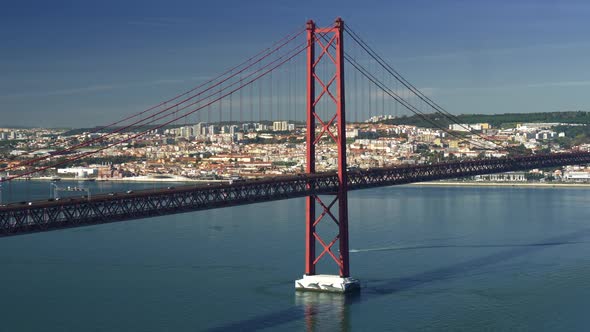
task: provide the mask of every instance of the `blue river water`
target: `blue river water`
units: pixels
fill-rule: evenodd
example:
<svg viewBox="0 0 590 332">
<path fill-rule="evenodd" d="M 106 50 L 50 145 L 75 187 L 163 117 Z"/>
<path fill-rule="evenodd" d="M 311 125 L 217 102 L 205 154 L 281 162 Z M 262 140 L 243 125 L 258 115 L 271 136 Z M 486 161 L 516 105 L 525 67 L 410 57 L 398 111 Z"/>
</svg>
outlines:
<svg viewBox="0 0 590 332">
<path fill-rule="evenodd" d="M 295 292 L 293 281 L 302 276 L 304 265 L 304 199 L 296 199 L 13 237 L 0 239 L 1 293 L 2 330 L 11 331 L 300 331 L 586 331 L 590 323 L 586 309 L 590 306 L 590 191 L 584 188 L 456 187 L 419 186 L 399 186 L 351 192 L 349 201 L 351 275 L 361 280 L 363 290 L 355 296 Z M 3 187 L 3 200 L 19 201 L 29 197 L 46 198 L 49 194 L 49 184 L 42 182 L 20 182 Z M 93 193 L 135 188 L 150 188 L 164 184 L 138 184 L 88 183 Z M 319 231 L 329 237 L 332 225 L 325 223 Z M 335 268 L 326 262 L 321 271 L 333 272 Z"/>
</svg>

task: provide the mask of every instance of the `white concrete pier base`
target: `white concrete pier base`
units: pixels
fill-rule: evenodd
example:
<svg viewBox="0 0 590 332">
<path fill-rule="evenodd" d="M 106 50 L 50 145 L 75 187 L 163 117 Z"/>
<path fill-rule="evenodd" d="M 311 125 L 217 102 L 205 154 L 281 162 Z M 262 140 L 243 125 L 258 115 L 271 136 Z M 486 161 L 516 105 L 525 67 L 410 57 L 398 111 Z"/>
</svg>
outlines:
<svg viewBox="0 0 590 332">
<path fill-rule="evenodd" d="M 360 290 L 360 281 L 350 277 L 344 278 L 337 275 L 311 275 L 313 276 L 304 275 L 303 278 L 295 281 L 295 287 L 297 291 L 311 291 L 322 292 L 345 293 L 356 291 Z"/>
</svg>

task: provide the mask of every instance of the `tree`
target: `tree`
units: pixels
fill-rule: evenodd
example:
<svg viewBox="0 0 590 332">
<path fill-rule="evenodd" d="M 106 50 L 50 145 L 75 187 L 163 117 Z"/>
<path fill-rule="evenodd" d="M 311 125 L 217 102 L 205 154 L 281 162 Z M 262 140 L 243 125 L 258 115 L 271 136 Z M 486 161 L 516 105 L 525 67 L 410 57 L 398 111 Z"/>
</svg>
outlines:
<svg viewBox="0 0 590 332">
<path fill-rule="evenodd" d="M 532 154 L 532 151 L 531 150 L 526 148 L 522 143 L 521 145 L 514 147 L 513 147 L 509 150 L 508 151 L 508 155 L 511 156 L 517 156 L 528 155 Z"/>
<path fill-rule="evenodd" d="M 545 147 L 541 149 L 540 148 L 539 153 L 546 154 L 550 154 L 551 152 L 551 148 L 549 147 Z"/>
<path fill-rule="evenodd" d="M 526 173 L 525 176 L 526 180 L 529 181 L 538 181 L 542 179 L 544 177 L 543 174 L 539 173 Z"/>
</svg>

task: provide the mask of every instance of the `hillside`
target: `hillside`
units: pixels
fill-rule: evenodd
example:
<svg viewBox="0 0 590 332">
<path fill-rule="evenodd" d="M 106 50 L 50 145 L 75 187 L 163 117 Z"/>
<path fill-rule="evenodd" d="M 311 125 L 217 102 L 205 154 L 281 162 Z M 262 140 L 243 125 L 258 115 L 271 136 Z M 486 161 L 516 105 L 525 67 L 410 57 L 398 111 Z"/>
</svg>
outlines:
<svg viewBox="0 0 590 332">
<path fill-rule="evenodd" d="M 513 126 L 517 123 L 537 122 L 558 123 L 590 124 L 590 112 L 580 111 L 568 111 L 566 112 L 520 113 L 490 114 L 464 114 L 456 116 L 460 123 L 472 124 L 475 123 L 488 123 L 495 128 Z M 418 115 L 413 115 L 382 121 L 388 124 L 398 124 L 413 125 L 421 127 L 432 127 L 434 126 Z M 425 116 L 439 124 L 443 124 L 446 126 L 453 123 L 440 113 L 426 114 Z"/>
</svg>

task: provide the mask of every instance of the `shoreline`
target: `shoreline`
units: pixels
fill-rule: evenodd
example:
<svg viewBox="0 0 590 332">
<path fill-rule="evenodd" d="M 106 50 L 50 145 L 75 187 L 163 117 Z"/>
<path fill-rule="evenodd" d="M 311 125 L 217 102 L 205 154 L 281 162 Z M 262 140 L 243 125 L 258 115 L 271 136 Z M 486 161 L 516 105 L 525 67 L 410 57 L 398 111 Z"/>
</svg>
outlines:
<svg viewBox="0 0 590 332">
<path fill-rule="evenodd" d="M 418 182 L 406 184 L 410 186 L 437 186 L 460 187 L 530 187 L 553 188 L 583 188 L 590 187 L 590 183 L 551 183 L 529 182 L 487 182 L 465 181 L 433 181 L 431 182 Z M 117 182 L 152 183 L 165 182 L 174 183 L 218 183 L 229 182 L 229 180 L 204 180 L 184 178 L 169 178 L 165 179 L 149 178 L 144 178 L 88 179 L 63 178 L 55 182 Z M 17 179 L 17 181 L 40 181 L 44 182 L 55 181 L 47 178 L 31 178 L 29 179 Z"/>
<path fill-rule="evenodd" d="M 106 179 L 92 178 L 60 178 L 59 180 L 41 177 L 34 177 L 32 178 L 23 178 L 15 179 L 15 181 L 24 182 L 28 181 L 47 182 L 115 182 L 128 182 L 147 183 L 160 182 L 187 183 L 191 183 L 200 182 L 204 183 L 209 182 L 227 182 L 230 180 L 205 180 L 185 178 L 142 178 L 138 177 L 120 178 L 110 178 Z"/>
<path fill-rule="evenodd" d="M 123 178 L 119 179 L 98 179 L 93 182 L 132 182 L 145 183 L 162 182 L 167 183 L 165 182 L 181 183 L 210 182 L 221 182 L 225 181 L 226 182 L 230 180 L 208 180 L 186 179 L 152 179 L 140 178 L 142 179 L 134 178 Z"/>
<path fill-rule="evenodd" d="M 433 186 L 466 187 L 527 187 L 550 188 L 586 188 L 590 187 L 590 183 L 546 183 L 524 182 L 484 182 L 464 181 L 466 182 L 458 181 L 434 181 L 430 182 L 418 182 L 409 184 L 407 185 L 424 186 Z"/>
</svg>

